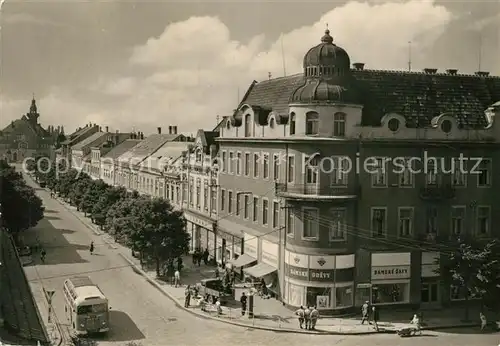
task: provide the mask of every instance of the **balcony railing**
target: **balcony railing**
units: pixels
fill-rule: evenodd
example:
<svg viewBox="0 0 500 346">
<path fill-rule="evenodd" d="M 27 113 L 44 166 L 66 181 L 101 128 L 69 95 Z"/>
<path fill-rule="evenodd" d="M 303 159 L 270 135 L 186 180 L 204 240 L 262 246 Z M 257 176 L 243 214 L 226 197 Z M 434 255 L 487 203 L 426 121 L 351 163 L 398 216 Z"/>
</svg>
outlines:
<svg viewBox="0 0 500 346">
<path fill-rule="evenodd" d="M 421 188 L 420 195 L 421 199 L 426 200 L 432 200 L 436 201 L 443 200 L 447 200 L 455 198 L 455 189 L 450 185 L 437 185 L 435 186 L 429 186 Z"/>
<path fill-rule="evenodd" d="M 353 199 L 359 197 L 361 190 L 359 186 L 348 186 L 344 187 L 330 186 L 322 186 L 310 184 L 296 184 L 276 183 L 276 194 L 281 197 L 298 198 L 333 199 Z"/>
</svg>

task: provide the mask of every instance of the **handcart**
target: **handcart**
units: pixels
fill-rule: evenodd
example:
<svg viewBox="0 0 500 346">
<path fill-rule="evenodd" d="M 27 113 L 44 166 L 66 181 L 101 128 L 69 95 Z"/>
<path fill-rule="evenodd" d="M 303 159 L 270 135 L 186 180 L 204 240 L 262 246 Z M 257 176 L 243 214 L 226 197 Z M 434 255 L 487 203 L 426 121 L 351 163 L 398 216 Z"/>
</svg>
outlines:
<svg viewBox="0 0 500 346">
<path fill-rule="evenodd" d="M 407 326 L 409 327 L 405 327 L 398 330 L 397 333 L 400 337 L 409 337 L 414 336 L 418 333 L 420 332 L 419 329 L 413 326 Z"/>
</svg>

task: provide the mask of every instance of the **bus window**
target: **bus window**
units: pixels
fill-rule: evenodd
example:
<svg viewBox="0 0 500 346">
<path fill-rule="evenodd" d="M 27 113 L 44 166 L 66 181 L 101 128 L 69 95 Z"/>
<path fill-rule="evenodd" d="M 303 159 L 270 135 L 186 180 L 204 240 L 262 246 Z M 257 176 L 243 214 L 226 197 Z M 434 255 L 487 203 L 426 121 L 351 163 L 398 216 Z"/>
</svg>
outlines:
<svg viewBox="0 0 500 346">
<path fill-rule="evenodd" d="M 92 313 L 102 313 L 107 311 L 107 305 L 105 304 L 97 304 L 95 305 L 79 306 L 77 312 L 78 315 L 80 315 Z"/>
<path fill-rule="evenodd" d="M 77 314 L 79 315 L 83 314 L 87 314 L 91 312 L 92 312 L 92 306 L 88 305 L 90 306 L 79 306 L 77 310 Z"/>
<path fill-rule="evenodd" d="M 105 304 L 98 304 L 96 305 L 92 305 L 92 312 L 97 313 L 102 313 L 107 311 L 107 305 Z"/>
</svg>

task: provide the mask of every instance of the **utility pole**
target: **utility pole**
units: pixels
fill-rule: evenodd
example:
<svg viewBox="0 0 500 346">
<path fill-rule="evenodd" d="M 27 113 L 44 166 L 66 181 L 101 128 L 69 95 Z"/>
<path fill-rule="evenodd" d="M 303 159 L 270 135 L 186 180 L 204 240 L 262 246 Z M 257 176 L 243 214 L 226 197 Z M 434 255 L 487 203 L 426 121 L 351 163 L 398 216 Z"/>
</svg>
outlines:
<svg viewBox="0 0 500 346">
<path fill-rule="evenodd" d="M 285 268 L 286 264 L 285 260 L 286 244 L 288 227 L 291 226 L 288 224 L 289 216 L 289 210 L 294 208 L 289 205 L 285 205 L 280 207 L 280 209 L 285 211 L 284 214 L 285 219 L 284 222 L 284 226 L 278 229 L 279 233 L 279 258 L 280 262 L 279 267 L 281 267 L 281 274 L 280 293 L 282 304 L 285 305 L 284 289 L 285 285 Z M 278 192 L 278 183 L 275 183 L 275 191 Z M 283 230 L 285 231 L 283 235 Z"/>
</svg>

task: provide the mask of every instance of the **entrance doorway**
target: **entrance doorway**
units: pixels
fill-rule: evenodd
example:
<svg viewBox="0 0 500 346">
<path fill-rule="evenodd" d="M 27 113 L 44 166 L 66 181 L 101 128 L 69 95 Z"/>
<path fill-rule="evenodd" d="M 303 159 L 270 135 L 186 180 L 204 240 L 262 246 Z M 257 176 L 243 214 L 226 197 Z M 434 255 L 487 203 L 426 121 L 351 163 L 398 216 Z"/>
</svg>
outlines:
<svg viewBox="0 0 500 346">
<path fill-rule="evenodd" d="M 439 282 L 424 282 L 423 284 L 422 282 L 421 295 L 421 300 L 422 304 L 429 306 L 432 306 L 439 305 L 440 301 L 439 288 Z"/>
</svg>

